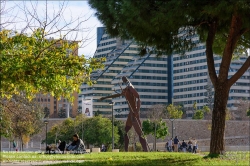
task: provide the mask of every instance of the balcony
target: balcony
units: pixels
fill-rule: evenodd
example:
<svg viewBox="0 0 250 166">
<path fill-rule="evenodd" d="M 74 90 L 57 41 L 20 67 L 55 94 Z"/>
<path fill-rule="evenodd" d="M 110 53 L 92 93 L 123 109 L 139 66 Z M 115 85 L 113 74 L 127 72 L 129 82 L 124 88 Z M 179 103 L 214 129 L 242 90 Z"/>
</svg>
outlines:
<svg viewBox="0 0 250 166">
<path fill-rule="evenodd" d="M 118 77 L 129 76 L 133 73 L 131 72 L 127 72 L 125 73 L 120 73 L 116 76 Z"/>
</svg>

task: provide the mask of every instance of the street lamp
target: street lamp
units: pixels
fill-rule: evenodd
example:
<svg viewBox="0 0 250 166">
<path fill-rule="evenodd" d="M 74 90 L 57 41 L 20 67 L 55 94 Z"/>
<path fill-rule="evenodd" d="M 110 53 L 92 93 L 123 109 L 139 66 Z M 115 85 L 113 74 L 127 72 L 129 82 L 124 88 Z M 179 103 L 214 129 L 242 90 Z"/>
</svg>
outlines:
<svg viewBox="0 0 250 166">
<path fill-rule="evenodd" d="M 173 123 L 175 119 L 170 119 L 170 120 L 172 124 L 172 138 L 174 138 L 174 131 L 173 133 L 174 128 L 174 124 Z"/>
<path fill-rule="evenodd" d="M 81 111 L 82 115 L 81 118 L 82 116 L 81 122 L 82 120 L 81 124 L 82 138 L 83 141 L 83 117 L 84 115 L 82 107 L 78 107 L 78 112 L 80 113 Z"/>
<path fill-rule="evenodd" d="M 46 149 L 47 147 L 47 130 L 48 120 L 44 120 L 44 122 L 46 126 L 46 139 L 45 144 L 46 142 Z"/>
<path fill-rule="evenodd" d="M 111 102 L 108 104 L 112 106 L 112 151 L 114 148 L 114 121 L 113 108 L 114 102 Z"/>
</svg>

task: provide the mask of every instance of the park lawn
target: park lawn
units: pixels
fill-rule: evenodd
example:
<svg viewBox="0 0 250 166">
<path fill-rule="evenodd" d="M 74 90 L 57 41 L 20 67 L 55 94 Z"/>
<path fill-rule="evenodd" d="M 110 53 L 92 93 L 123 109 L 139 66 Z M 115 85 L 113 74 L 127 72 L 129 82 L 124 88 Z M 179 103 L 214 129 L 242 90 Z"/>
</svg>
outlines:
<svg viewBox="0 0 250 166">
<path fill-rule="evenodd" d="M 82 166 L 86 165 L 90 166 L 113 165 L 123 165 L 128 166 L 132 165 L 139 166 L 139 165 L 143 166 L 166 165 L 166 166 L 171 165 L 187 165 L 185 166 L 192 165 L 219 165 L 223 166 L 232 165 L 249 165 L 249 152 L 235 152 L 220 158 L 213 158 L 215 159 L 207 158 L 205 159 L 202 155 L 198 154 L 182 153 L 156 152 L 145 153 L 141 152 L 132 152 L 124 153 L 126 152 L 113 153 L 109 152 L 101 153 L 79 154 L 78 155 L 70 154 L 55 154 L 47 155 L 49 154 L 27 153 L 23 152 L 13 153 L 8 153 L 6 152 L 1 154 L 1 162 L 16 162 L 45 161 L 70 161 L 67 163 L 52 164 L 55 166 Z"/>
</svg>

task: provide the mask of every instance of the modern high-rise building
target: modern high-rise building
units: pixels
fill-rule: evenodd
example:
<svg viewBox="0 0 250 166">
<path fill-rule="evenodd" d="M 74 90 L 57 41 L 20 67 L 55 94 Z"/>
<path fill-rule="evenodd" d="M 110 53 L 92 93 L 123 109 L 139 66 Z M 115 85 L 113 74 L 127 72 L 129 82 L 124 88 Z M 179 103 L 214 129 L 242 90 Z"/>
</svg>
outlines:
<svg viewBox="0 0 250 166">
<path fill-rule="evenodd" d="M 205 50 L 205 45 L 200 43 L 197 47 L 193 48 L 193 50 L 188 52 L 183 56 L 177 54 L 173 55 L 174 57 L 173 61 L 174 65 L 174 103 L 183 105 L 186 111 L 188 117 L 192 117 L 193 113 L 193 106 L 194 102 L 197 102 L 197 109 L 201 109 L 204 105 L 208 105 L 212 109 L 213 105 L 213 101 L 214 91 L 213 86 L 209 77 L 208 72 Z M 227 107 L 231 110 L 235 110 L 234 105 L 238 99 L 244 98 L 250 100 L 250 71 L 247 71 L 231 88 L 228 101 Z M 246 59 L 243 57 L 239 59 L 232 61 L 230 68 L 229 77 L 231 77 L 242 65 Z M 217 75 L 219 70 L 221 59 L 222 58 L 218 56 L 214 56 L 214 61 Z M 198 40 L 198 38 L 195 39 Z"/>
<path fill-rule="evenodd" d="M 188 117 L 193 116 L 193 106 L 194 102 L 197 102 L 197 108 L 201 109 L 204 105 L 208 105 L 211 109 L 213 106 L 213 100 L 214 90 L 208 74 L 208 72 L 205 51 L 205 45 L 201 43 L 184 55 L 175 54 L 171 56 L 164 56 L 157 58 L 155 54 L 147 54 L 142 57 L 138 55 L 140 48 L 133 40 L 123 41 L 118 38 L 112 38 L 105 32 L 105 28 L 101 27 L 97 31 L 98 46 L 94 56 L 95 58 L 103 57 L 107 58 L 104 69 L 97 70 L 92 73 L 91 78 L 97 82 L 92 88 L 85 84 L 82 85 L 80 97 L 81 96 L 86 99 L 90 98 L 93 99 L 93 108 L 94 112 L 100 111 L 101 114 L 106 114 L 110 115 L 111 109 L 109 102 L 115 102 L 114 109 L 114 114 L 118 117 L 125 117 L 128 113 L 128 106 L 124 97 L 120 97 L 101 101 L 99 100 L 101 97 L 114 94 L 125 87 L 122 83 L 121 77 L 126 76 L 131 82 L 139 93 L 141 100 L 141 111 L 147 110 L 150 107 L 157 104 L 164 104 L 166 105 L 171 103 L 183 105 Z M 228 109 L 236 109 L 233 104 L 240 98 L 250 99 L 250 71 L 248 71 L 232 86 L 228 103 Z M 230 70 L 229 77 L 235 73 L 243 63 L 246 58 L 241 58 L 232 62 Z M 219 56 L 214 56 L 216 72 L 218 73 L 220 65 L 221 59 Z M 194 35 L 193 40 L 198 43 L 200 43 L 198 37 Z"/>
<path fill-rule="evenodd" d="M 155 54 L 148 54 L 142 57 L 135 54 L 133 58 L 121 71 L 120 73 L 116 75 L 112 81 L 113 89 L 117 91 L 120 90 L 121 80 L 122 76 L 126 76 L 130 81 L 138 92 L 140 96 L 141 104 L 141 111 L 145 111 L 151 107 L 152 105 L 161 104 L 167 105 L 170 101 L 171 104 L 171 97 L 168 101 L 169 92 L 168 87 L 168 78 L 167 57 L 157 58 Z M 112 102 L 115 102 L 114 109 L 117 116 L 122 117 L 126 116 L 129 112 L 128 105 L 124 97 L 114 98 Z M 136 49 L 137 45 L 133 45 Z M 121 86 L 123 89 L 126 86 Z"/>
<path fill-rule="evenodd" d="M 139 56 L 139 46 L 134 42 L 132 40 L 124 41 L 118 38 L 112 38 L 106 33 L 104 27 L 102 30 L 98 28 L 97 38 L 99 41 L 94 57 L 98 58 L 101 57 L 106 57 L 105 68 L 95 71 L 91 74 L 91 78 L 96 81 L 96 84 L 91 87 L 85 84 L 82 85 L 81 90 L 81 94 L 80 96 L 86 99 L 93 99 L 93 111 L 96 112 L 100 111 L 100 113 L 110 115 L 111 111 L 111 107 L 108 103 L 112 101 L 115 102 L 114 109 L 114 114 L 118 117 L 125 117 L 128 113 L 128 106 L 124 97 L 114 98 L 113 100 L 109 99 L 102 101 L 98 100 L 102 97 L 117 93 L 114 91 L 120 91 L 120 87 L 125 88 L 122 84 L 121 77 L 126 76 L 134 86 L 140 95 L 141 101 L 141 112 L 156 104 L 168 104 L 172 99 L 172 90 L 168 90 L 168 79 L 172 77 L 168 77 L 168 61 L 170 58 L 165 57 L 157 58 L 155 54 L 148 54 L 142 57 Z M 102 37 L 98 36 L 102 33 Z M 80 99 L 79 103 L 81 103 Z"/>
</svg>

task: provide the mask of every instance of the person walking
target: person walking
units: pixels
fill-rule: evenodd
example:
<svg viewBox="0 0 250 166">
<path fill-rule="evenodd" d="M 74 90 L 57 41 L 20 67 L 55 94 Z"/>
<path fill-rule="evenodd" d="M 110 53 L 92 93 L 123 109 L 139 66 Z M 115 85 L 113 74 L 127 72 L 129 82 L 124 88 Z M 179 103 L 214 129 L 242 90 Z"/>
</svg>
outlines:
<svg viewBox="0 0 250 166">
<path fill-rule="evenodd" d="M 197 142 L 195 138 L 193 141 L 193 153 L 196 153 L 197 147 Z"/>
<path fill-rule="evenodd" d="M 187 146 L 186 142 L 183 140 L 182 145 L 182 151 L 185 152 L 186 152 Z"/>
<path fill-rule="evenodd" d="M 168 142 L 169 153 L 170 152 L 172 152 L 172 146 L 173 146 L 172 142 L 173 138 L 171 138 Z"/>
<path fill-rule="evenodd" d="M 179 141 L 177 136 L 175 136 L 174 141 L 174 152 L 178 152 L 178 147 Z"/>
<path fill-rule="evenodd" d="M 165 145 L 165 148 L 166 152 L 169 151 L 168 142 L 168 140 Z"/>
<path fill-rule="evenodd" d="M 188 145 L 188 152 L 190 152 L 191 154 L 192 150 L 192 142 L 193 141 L 189 140 Z"/>
<path fill-rule="evenodd" d="M 13 148 L 16 152 L 17 150 L 17 146 L 15 141 L 13 141 Z"/>
</svg>

